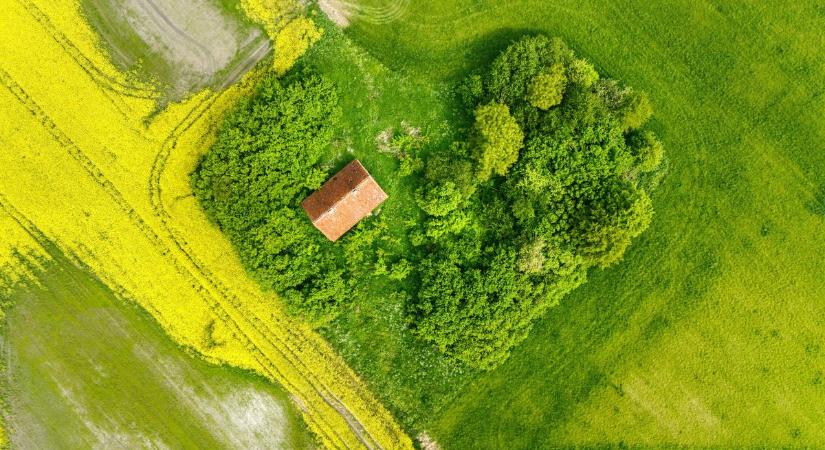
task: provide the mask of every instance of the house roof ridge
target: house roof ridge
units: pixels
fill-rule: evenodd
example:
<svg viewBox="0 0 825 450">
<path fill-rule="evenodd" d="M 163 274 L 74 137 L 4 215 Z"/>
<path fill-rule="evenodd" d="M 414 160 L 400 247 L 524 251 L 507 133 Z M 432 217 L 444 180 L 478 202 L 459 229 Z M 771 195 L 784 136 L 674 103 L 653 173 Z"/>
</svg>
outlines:
<svg viewBox="0 0 825 450">
<path fill-rule="evenodd" d="M 337 205 L 338 205 L 347 199 L 351 196 L 364 184 L 369 181 L 374 181 L 371 175 L 364 178 L 356 185 L 342 196 L 336 200 L 325 210 L 319 215 L 318 215 L 314 221 L 315 222 L 319 221 L 327 215 L 334 211 Z"/>
</svg>

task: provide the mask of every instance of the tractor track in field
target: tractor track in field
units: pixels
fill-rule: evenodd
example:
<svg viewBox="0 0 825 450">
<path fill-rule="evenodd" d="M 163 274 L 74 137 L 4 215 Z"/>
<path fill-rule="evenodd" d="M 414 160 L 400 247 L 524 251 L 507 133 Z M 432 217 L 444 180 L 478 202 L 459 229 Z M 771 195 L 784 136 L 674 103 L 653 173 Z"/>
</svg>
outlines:
<svg viewBox="0 0 825 450">
<path fill-rule="evenodd" d="M 240 299 L 215 276 L 202 261 L 197 258 L 185 239 L 170 222 L 171 216 L 163 202 L 161 192 L 161 179 L 172 151 L 176 148 L 179 137 L 193 126 L 210 108 L 222 94 L 216 94 L 209 100 L 207 105 L 195 113 L 204 103 L 200 104 L 185 117 L 170 134 L 164 142 L 153 163 L 149 186 L 149 194 L 154 212 L 159 217 L 168 237 L 182 253 L 203 279 L 207 280 L 213 290 L 219 293 L 228 302 L 250 321 L 250 326 L 266 340 L 272 347 L 282 346 L 291 358 L 288 358 L 293 364 L 304 369 L 303 373 L 312 386 L 328 405 L 338 411 L 358 438 L 367 448 L 380 449 L 380 445 L 343 402 L 333 394 L 327 385 L 317 378 L 294 352 L 287 340 L 278 340 L 275 333 L 244 306 Z M 287 326 L 282 329 L 298 341 L 303 341 L 311 345 L 300 336 L 292 332 L 292 327 Z M 352 385 L 361 387 L 361 382 L 353 377 L 349 371 L 345 371 Z M 311 346 L 317 353 L 322 354 L 316 347 Z M 365 392 L 359 390 L 358 395 L 364 396 Z M 280 342 L 274 342 L 273 338 Z"/>
<path fill-rule="evenodd" d="M 406 12 L 411 0 L 390 0 L 389 4 L 382 6 L 372 6 L 359 4 L 357 1 L 347 0 L 319 0 L 318 3 L 320 9 L 335 23 L 343 28 L 347 27 L 353 19 L 363 20 L 363 21 L 374 24 L 386 24 L 398 20 Z"/>
<path fill-rule="evenodd" d="M 28 0 L 16 0 L 20 5 L 24 7 L 34 20 L 40 24 L 44 30 L 78 65 L 81 69 L 89 75 L 98 85 L 121 95 L 136 98 L 153 100 L 157 98 L 157 93 L 153 88 L 138 84 L 125 82 L 117 79 L 99 69 L 80 49 L 76 47 L 66 35 L 61 32 L 52 24 L 50 19 L 32 2 Z"/>
<path fill-rule="evenodd" d="M 182 29 L 165 13 L 161 9 L 153 0 L 141 0 L 137 3 L 143 3 L 154 20 L 162 23 L 171 30 L 173 35 L 182 41 L 191 44 L 202 57 L 200 63 L 204 66 L 200 68 L 203 72 L 216 71 L 218 67 L 218 62 L 208 47 L 203 43 Z"/>
<path fill-rule="evenodd" d="M 236 64 L 234 66 L 226 75 L 224 80 L 220 85 L 219 90 L 223 90 L 243 77 L 243 75 L 253 68 L 255 65 L 272 52 L 272 44 L 269 38 L 264 37 L 261 44 L 249 53 L 243 60 Z"/>
<path fill-rule="evenodd" d="M 289 323 L 284 323 L 283 330 L 296 341 L 290 345 L 289 340 L 279 340 L 269 327 L 245 308 L 242 302 L 195 257 L 188 244 L 169 222 L 170 217 L 160 197 L 160 179 L 172 149 L 176 147 L 178 137 L 201 118 L 219 98 L 219 94 L 213 94 L 195 105 L 164 142 L 154 162 L 150 182 L 150 201 L 168 236 L 197 275 L 207 282 L 212 292 L 171 252 L 167 244 L 137 212 L 94 163 L 47 115 L 9 74 L 0 68 L 0 78 L 5 86 L 51 135 L 118 206 L 161 255 L 172 263 L 177 273 L 184 277 L 214 314 L 230 326 L 233 335 L 253 350 L 255 359 L 272 377 L 278 379 L 294 392 L 300 392 L 273 364 L 216 299 L 210 298 L 216 293 L 233 307 L 238 314 L 249 321 L 247 325 L 270 346 L 302 373 L 309 384 L 326 404 L 340 414 L 354 434 L 366 448 L 381 449 L 380 445 L 346 405 L 317 377 L 295 353 L 295 342 L 305 349 L 308 344 L 325 361 L 323 353 L 314 343 L 295 333 Z M 46 15 L 33 3 L 27 0 L 17 0 L 27 11 L 96 84 L 118 95 L 140 98 L 155 98 L 155 91 L 123 83 L 102 71 L 90 60 L 63 34 L 57 30 Z M 267 38 L 231 71 L 223 85 L 228 86 L 271 51 L 271 44 Z M 362 386 L 361 382 L 348 370 L 343 370 L 341 374 L 345 375 L 358 396 L 367 401 L 365 406 L 382 408 Z M 332 426 L 327 421 L 323 427 L 345 448 L 349 448 L 345 440 L 334 432 Z M 309 420 L 318 423 L 315 416 L 323 418 L 323 414 L 308 414 Z M 389 435 L 396 434 L 388 426 Z M 109 281 L 116 283 L 113 277 L 108 276 Z M 120 292 L 127 292 L 119 285 Z M 155 316 L 160 317 L 154 309 Z"/>
<path fill-rule="evenodd" d="M 178 274 L 184 277 L 217 318 L 229 326 L 233 336 L 240 341 L 252 352 L 255 359 L 271 378 L 276 379 L 283 383 L 287 389 L 293 392 L 301 391 L 284 376 L 273 363 L 241 328 L 237 322 L 194 275 L 191 271 L 180 263 L 167 246 L 93 162 L 82 151 L 46 114 L 10 76 L 6 71 L 0 68 L 0 82 L 7 88 L 23 107 L 27 109 L 60 146 L 76 161 L 98 187 L 102 189 L 127 216 L 161 256 L 168 260 L 173 266 Z M 341 448 L 350 448 L 342 437 L 335 433 L 329 423 L 324 422 L 325 426 L 320 428 L 329 430 L 330 436 L 341 442 Z M 311 422 L 319 423 L 316 415 L 323 418 L 323 414 L 306 414 L 305 419 Z M 309 410 L 314 409 L 309 405 L 305 405 Z M 7 208 L 9 203 L 5 201 Z"/>
</svg>

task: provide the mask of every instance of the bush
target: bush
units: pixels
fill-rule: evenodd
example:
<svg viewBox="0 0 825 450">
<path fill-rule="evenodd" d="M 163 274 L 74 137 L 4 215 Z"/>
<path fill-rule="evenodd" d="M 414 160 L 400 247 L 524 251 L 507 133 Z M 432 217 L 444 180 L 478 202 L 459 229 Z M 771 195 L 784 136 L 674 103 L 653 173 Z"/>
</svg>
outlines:
<svg viewBox="0 0 825 450">
<path fill-rule="evenodd" d="M 653 132 L 647 131 L 629 134 L 628 142 L 635 159 L 636 165 L 641 172 L 650 172 L 658 169 L 661 164 L 664 154 L 663 145 L 657 140 Z"/>
<path fill-rule="evenodd" d="M 328 176 L 318 165 L 331 140 L 333 128 L 340 117 L 336 93 L 330 82 L 316 75 L 300 72 L 280 81 L 274 76 L 266 77 L 252 97 L 242 102 L 227 115 L 220 127 L 215 144 L 205 156 L 193 174 L 191 180 L 193 191 L 209 218 L 225 232 L 238 250 L 242 261 L 253 276 L 264 285 L 281 293 L 289 306 L 305 314 L 309 321 L 317 325 L 324 324 L 334 317 L 346 292 L 346 273 L 340 267 L 339 257 L 323 236 L 317 232 L 301 209 L 300 202 L 312 190 L 317 189 Z"/>
<path fill-rule="evenodd" d="M 547 70 L 542 72 L 535 76 L 529 88 L 527 98 L 531 105 L 541 110 L 546 110 L 561 103 L 567 82 L 565 74 L 565 69 L 562 64 L 556 63 Z"/>
<path fill-rule="evenodd" d="M 510 166 L 515 163 L 518 158 L 518 153 L 521 148 L 524 136 L 517 122 L 511 115 L 507 106 L 499 103 L 492 103 L 478 107 L 475 111 L 475 123 L 474 127 L 475 139 L 475 157 L 478 165 L 477 170 L 477 176 L 480 181 L 486 181 L 494 173 L 498 175 L 505 175 Z"/>
<path fill-rule="evenodd" d="M 583 59 L 574 59 L 568 68 L 568 78 L 571 82 L 584 88 L 589 88 L 599 80 L 599 74 L 590 63 Z"/>
</svg>

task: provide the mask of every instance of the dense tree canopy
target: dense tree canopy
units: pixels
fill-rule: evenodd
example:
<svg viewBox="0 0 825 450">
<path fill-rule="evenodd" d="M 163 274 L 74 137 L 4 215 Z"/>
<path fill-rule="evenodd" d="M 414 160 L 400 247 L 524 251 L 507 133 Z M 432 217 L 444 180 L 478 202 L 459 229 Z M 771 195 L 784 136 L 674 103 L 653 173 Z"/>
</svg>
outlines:
<svg viewBox="0 0 825 450">
<path fill-rule="evenodd" d="M 192 177 L 193 190 L 208 215 L 231 239 L 245 264 L 260 282 L 279 291 L 290 306 L 307 314 L 313 323 L 322 323 L 330 318 L 336 304 L 345 297 L 344 270 L 325 238 L 314 229 L 300 210 L 300 202 L 312 189 L 317 189 L 329 175 L 318 166 L 332 138 L 332 130 L 340 114 L 337 104 L 337 95 L 331 83 L 318 76 L 309 74 L 295 74 L 281 81 L 273 76 L 264 79 L 254 96 L 238 105 L 225 119 L 218 133 L 217 140 Z"/>
<path fill-rule="evenodd" d="M 474 140 L 474 147 L 478 164 L 478 178 L 482 181 L 489 179 L 492 174 L 505 175 L 507 171 L 516 161 L 522 146 L 523 134 L 517 122 L 511 115 L 507 106 L 499 103 L 492 103 L 478 107 L 475 111 Z"/>
<path fill-rule="evenodd" d="M 511 45 L 494 62 L 488 74 L 470 80 L 466 89 L 477 101 L 475 134 L 468 141 L 469 150 L 458 144 L 448 154 L 434 157 L 436 167 L 426 172 L 428 190 L 420 195 L 432 200 L 423 211 L 429 215 L 420 234 L 428 238 L 415 240 L 426 252 L 419 269 L 421 284 L 411 309 L 415 331 L 443 351 L 471 365 L 482 368 L 494 367 L 506 358 L 512 346 L 524 339 L 534 319 L 585 280 L 588 267 L 609 265 L 619 260 L 631 241 L 649 225 L 653 211 L 647 190 L 640 184 L 644 174 L 656 171 L 662 161 L 662 147 L 651 132 L 637 130 L 652 113 L 646 97 L 611 80 L 601 80 L 590 64 L 574 55 L 560 40 L 541 36 L 526 38 Z M 432 204 L 445 197 L 431 197 L 431 193 L 460 177 L 459 167 L 466 162 L 466 154 L 478 155 L 479 175 L 471 188 L 455 189 L 441 207 Z M 463 217 L 460 226 L 449 228 L 450 232 L 432 233 L 433 226 L 440 230 L 450 217 Z M 478 140 L 477 135 L 496 137 Z M 491 130 L 480 134 L 479 127 Z"/>
<path fill-rule="evenodd" d="M 505 360 L 513 346 L 525 339 L 535 319 L 585 280 L 589 267 L 605 267 L 619 260 L 633 239 L 648 227 L 653 213 L 649 193 L 656 186 L 664 151 L 653 133 L 641 128 L 653 111 L 645 95 L 611 80 L 601 79 L 591 64 L 579 58 L 560 40 L 539 36 L 516 41 L 495 60 L 488 72 L 471 77 L 456 92 L 466 104 L 472 120 L 466 138 L 446 147 L 418 154 L 423 141 L 411 134 L 389 141 L 388 150 L 400 160 L 399 176 L 409 176 L 410 194 L 418 208 L 402 208 L 392 223 L 403 224 L 407 242 L 386 235 L 385 225 L 362 225 L 335 244 L 330 244 L 301 211 L 300 201 L 327 178 L 325 156 L 340 114 L 333 85 L 316 75 L 295 72 L 283 79 L 266 78 L 254 96 L 240 104 L 224 121 L 216 142 L 191 178 L 195 193 L 209 215 L 231 239 L 248 269 L 260 282 L 279 291 L 290 306 L 318 326 L 329 322 L 367 277 L 385 277 L 384 286 L 401 293 L 412 333 L 448 355 L 470 366 L 489 370 Z"/>
</svg>

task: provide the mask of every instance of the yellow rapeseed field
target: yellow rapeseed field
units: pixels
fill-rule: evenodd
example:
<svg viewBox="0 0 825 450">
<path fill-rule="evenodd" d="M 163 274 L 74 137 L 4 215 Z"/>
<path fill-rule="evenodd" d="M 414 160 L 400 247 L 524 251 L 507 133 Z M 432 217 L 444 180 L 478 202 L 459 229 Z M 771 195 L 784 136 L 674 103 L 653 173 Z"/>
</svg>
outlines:
<svg viewBox="0 0 825 450">
<path fill-rule="evenodd" d="M 6 288 L 27 274 L 19 259 L 37 261 L 36 255 L 46 256 L 42 246 L 52 244 L 86 266 L 123 297 L 136 302 L 149 311 L 175 341 L 199 351 L 209 361 L 251 369 L 285 386 L 301 409 L 308 424 L 324 446 L 332 448 L 412 448 L 411 442 L 385 409 L 328 344 L 306 326 L 286 314 L 275 293 L 265 292 L 247 278 L 230 244 L 204 216 L 191 193 L 187 177 L 212 141 L 219 118 L 238 98 L 250 90 L 260 73 L 252 71 L 241 83 L 222 92 L 205 91 L 156 113 L 154 90 L 117 71 L 99 49 L 97 38 L 80 14 L 78 0 L 8 0 L 0 3 L 0 178 L 0 262 Z"/>
</svg>

